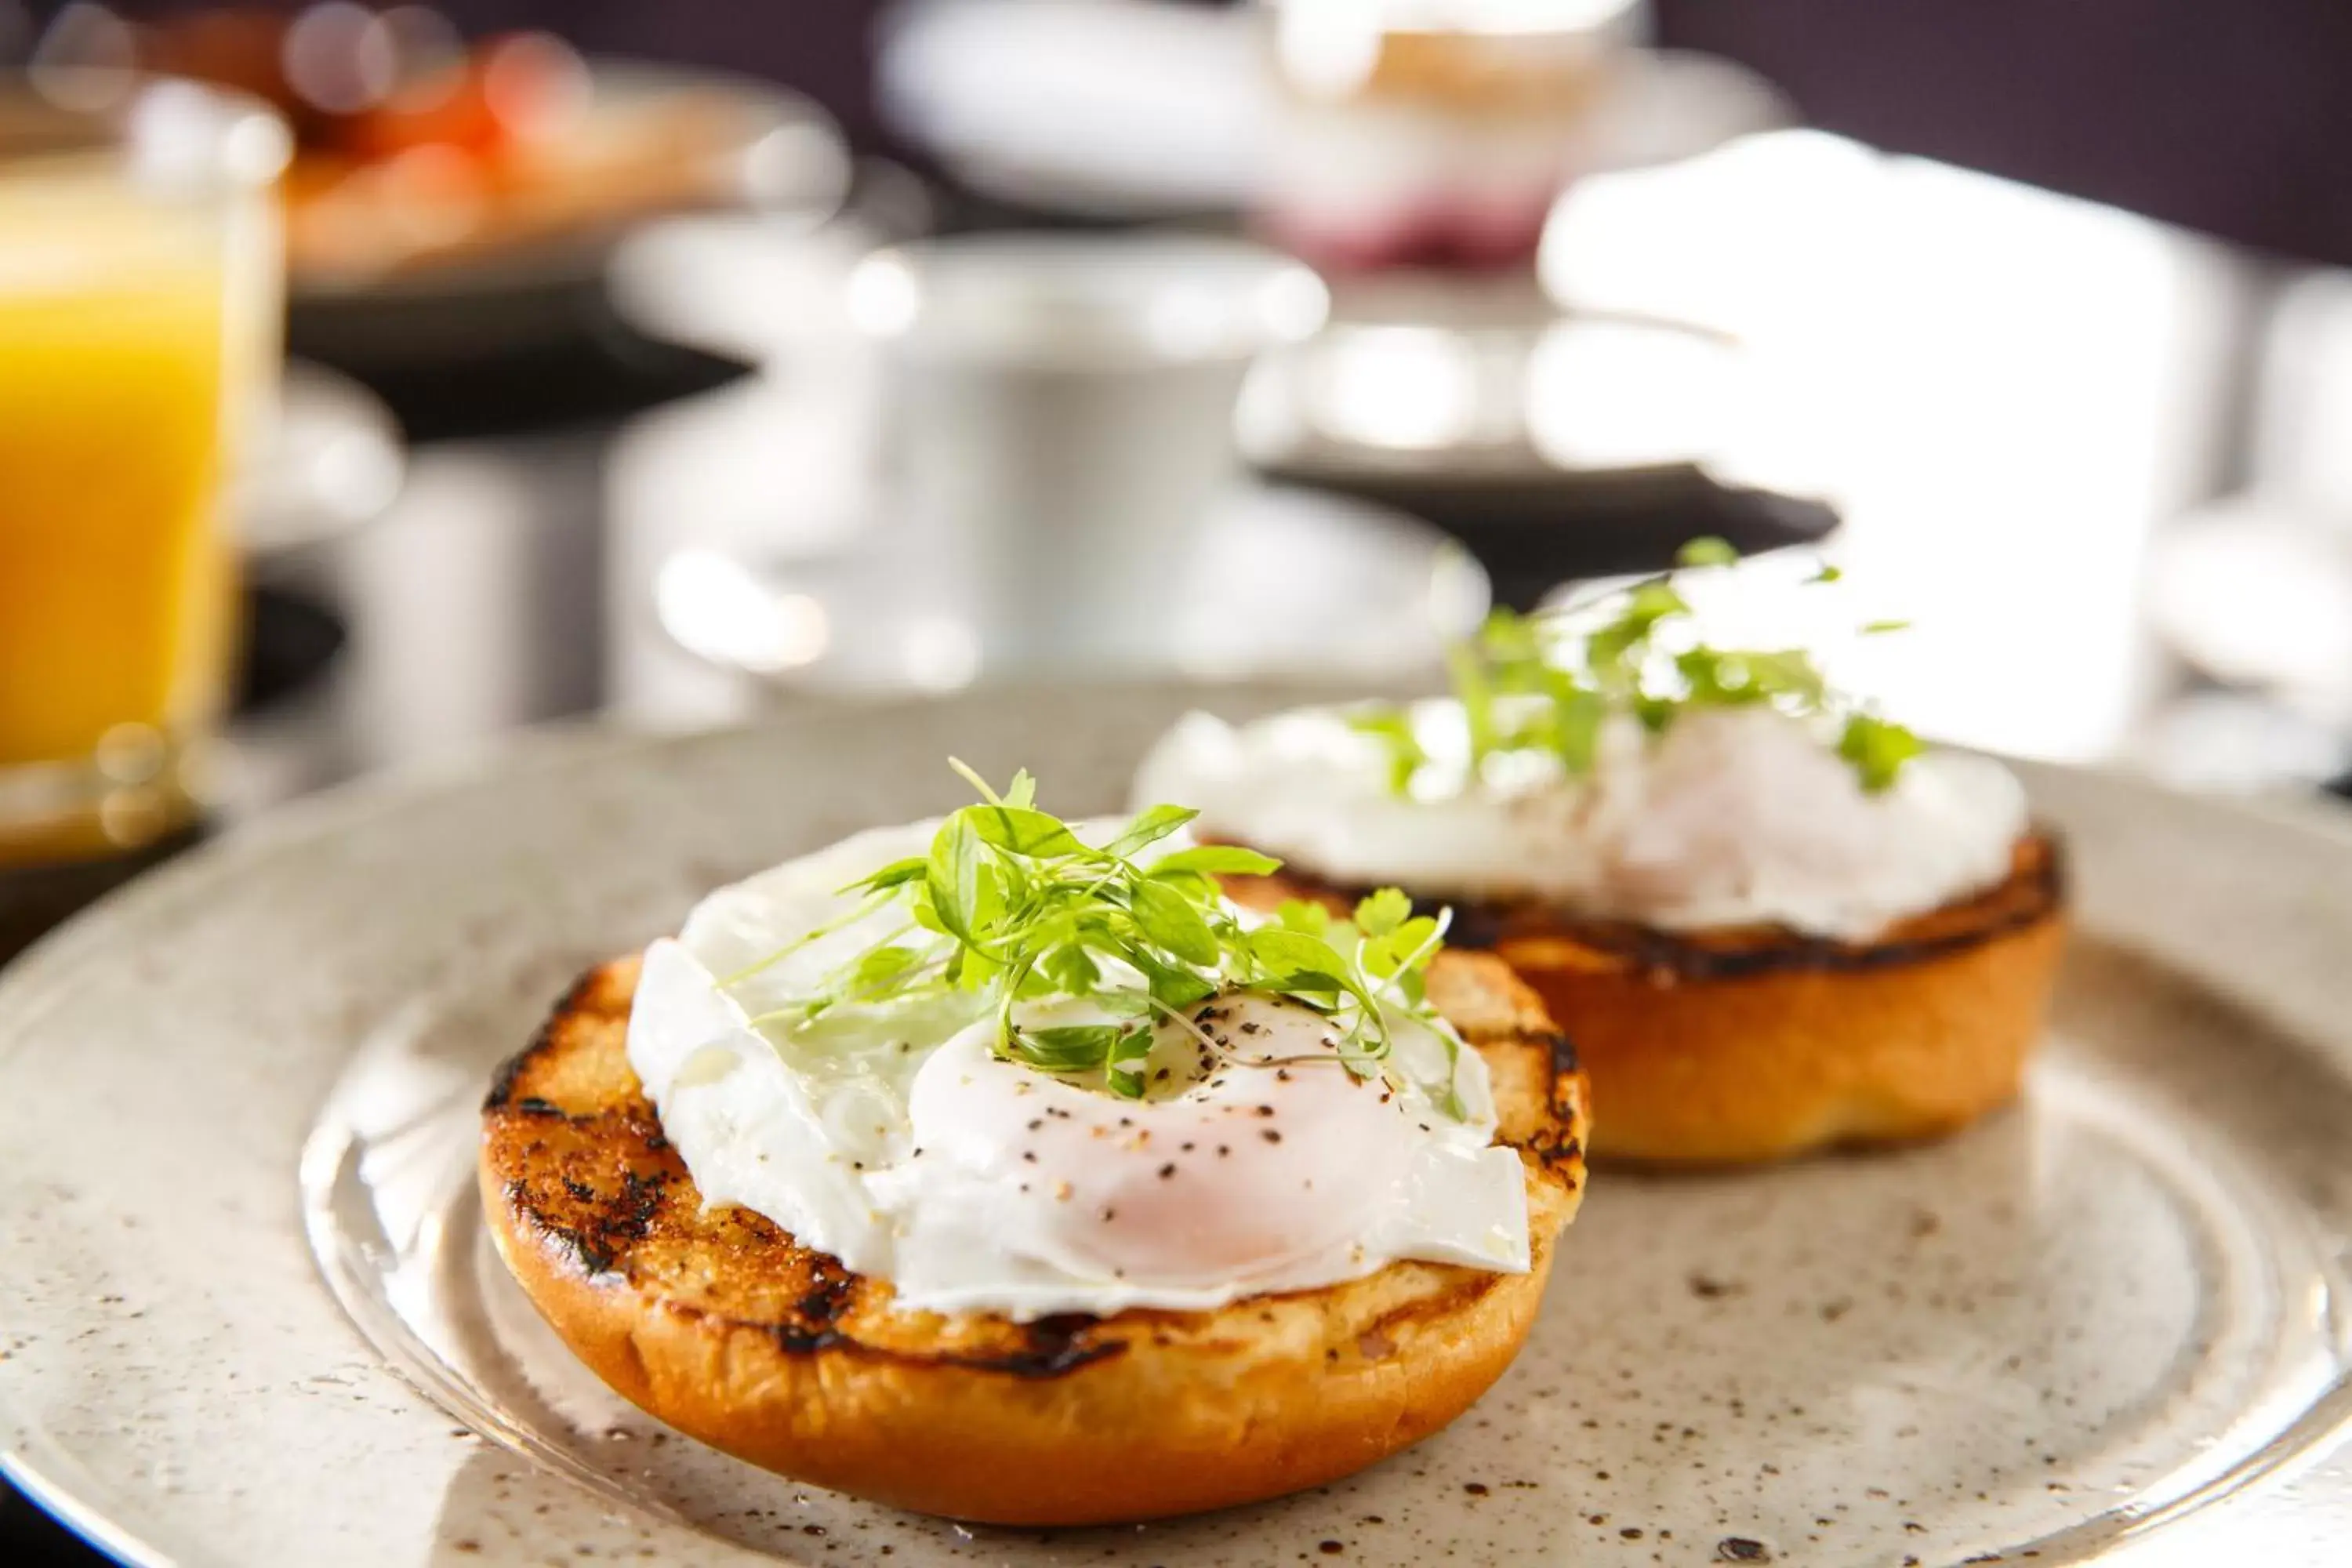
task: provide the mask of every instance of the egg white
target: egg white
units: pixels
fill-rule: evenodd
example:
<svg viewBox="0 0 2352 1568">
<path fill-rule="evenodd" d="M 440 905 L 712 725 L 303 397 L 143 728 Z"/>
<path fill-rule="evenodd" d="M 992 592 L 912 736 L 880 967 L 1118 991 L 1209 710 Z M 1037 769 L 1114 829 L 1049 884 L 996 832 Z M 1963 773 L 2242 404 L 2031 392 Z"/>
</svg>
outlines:
<svg viewBox="0 0 2352 1568">
<path fill-rule="evenodd" d="M 1457 700 L 1414 703 L 1409 717 L 1430 759 L 1404 794 L 1392 787 L 1390 753 L 1336 709 L 1302 709 L 1237 726 L 1195 712 L 1163 735 L 1138 773 L 1138 800 L 1180 799 L 1200 808 L 1202 830 L 1281 857 L 1299 869 L 1350 885 L 1395 884 L 1425 898 L 1537 898 L 1587 914 L 1682 930 L 1770 922 L 1814 934 L 1856 940 L 2002 880 L 2029 814 L 2015 776 L 1990 758 L 1934 750 L 1907 763 L 1890 789 L 1868 793 L 1821 726 L 1761 705 L 1691 710 L 1654 740 L 1628 715 L 1605 726 L 1591 773 L 1570 777 L 1554 755 L 1528 750 L 1470 766 L 1467 722 Z"/>
<path fill-rule="evenodd" d="M 1409 1258 L 1518 1272 L 1530 1264 L 1524 1180 L 1517 1153 L 1496 1143 L 1493 1098 L 1483 1061 L 1472 1049 L 1451 1054 L 1462 1121 L 1441 1112 L 1428 1086 L 1446 1083 L 1449 1043 L 1427 1024 L 1391 1017 L 1400 1087 L 1353 1078 L 1328 1051 L 1325 1020 L 1298 1005 L 1249 995 L 1216 999 L 1201 1026 L 1226 1045 L 1211 1058 L 1182 1026 L 1165 1025 L 1155 1038 L 1151 1097 L 1131 1102 L 997 1056 L 986 1005 L 972 996 L 835 1012 L 803 1028 L 761 1019 L 905 921 L 897 904 L 865 916 L 730 986 L 730 978 L 856 906 L 837 890 L 888 862 L 926 849 L 936 823 L 866 832 L 713 893 L 646 955 L 629 1027 L 629 1058 L 707 1203 L 745 1206 L 858 1272 L 890 1281 L 902 1310 L 1000 1312 L 1018 1318 L 1146 1307 L 1204 1310 L 1251 1294 L 1332 1285 Z M 1116 828 L 1081 826 L 1097 842 Z"/>
</svg>

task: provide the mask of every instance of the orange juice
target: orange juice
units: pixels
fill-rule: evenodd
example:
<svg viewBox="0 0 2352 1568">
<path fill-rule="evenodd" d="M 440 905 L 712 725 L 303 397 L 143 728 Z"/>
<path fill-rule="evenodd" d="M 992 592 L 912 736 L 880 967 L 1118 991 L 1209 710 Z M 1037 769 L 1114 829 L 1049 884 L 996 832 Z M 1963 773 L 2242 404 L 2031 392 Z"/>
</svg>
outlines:
<svg viewBox="0 0 2352 1568">
<path fill-rule="evenodd" d="M 169 739 L 201 726 L 219 702 L 227 656 L 229 566 L 219 515 L 226 395 L 223 252 L 201 216 L 56 179 L 0 183 L 0 765 L 88 759 L 119 725 L 144 726 Z"/>
</svg>

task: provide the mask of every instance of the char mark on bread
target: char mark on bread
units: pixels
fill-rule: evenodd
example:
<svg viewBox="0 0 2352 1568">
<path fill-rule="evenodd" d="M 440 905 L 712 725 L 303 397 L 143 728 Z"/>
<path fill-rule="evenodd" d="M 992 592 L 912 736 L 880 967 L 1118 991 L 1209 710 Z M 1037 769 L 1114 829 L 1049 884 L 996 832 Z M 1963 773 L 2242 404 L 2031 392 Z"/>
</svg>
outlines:
<svg viewBox="0 0 2352 1568">
<path fill-rule="evenodd" d="M 570 988 L 530 1045 L 499 1069 L 484 1110 L 490 1152 L 509 1174 L 499 1184 L 509 1212 L 583 1278 L 635 1282 L 649 1260 L 714 1247 L 718 1259 L 758 1259 L 761 1268 L 747 1301 L 713 1302 L 695 1310 L 719 1324 L 752 1331 L 795 1355 L 842 1352 L 913 1364 L 937 1364 L 1031 1380 L 1058 1377 L 1122 1352 L 1125 1342 L 1084 1315 L 1066 1315 L 1014 1326 L 982 1343 L 923 1352 L 879 1344 L 868 1331 L 885 1289 L 845 1268 L 834 1257 L 801 1247 L 763 1216 L 733 1207 L 706 1213 L 689 1175 L 633 1077 L 625 1085 L 604 1082 L 619 1058 L 586 1058 L 576 1049 L 584 1033 L 618 1034 L 627 1024 L 627 987 L 608 966 L 591 972 Z M 583 1061 L 604 1069 L 583 1074 Z"/>
<path fill-rule="evenodd" d="M 517 1081 L 531 1063 L 555 1047 L 555 1031 L 564 1018 L 584 1008 L 596 987 L 604 977 L 607 965 L 588 969 L 569 986 L 523 1050 L 508 1058 L 495 1073 L 482 1110 L 487 1113 L 502 1110 L 513 1100 Z M 523 1107 L 548 1106 L 547 1100 L 533 1099 Z"/>
<path fill-rule="evenodd" d="M 1662 985 L 1685 981 L 1717 981 L 1801 971 L 1859 973 L 1919 964 L 1977 948 L 2045 920 L 2066 902 L 2066 869 L 2057 840 L 2036 833 L 2020 840 L 2009 879 L 1977 894 L 1898 923 L 1877 938 L 1858 942 L 1815 936 L 1772 925 L 1728 931 L 1678 931 L 1629 922 L 1584 918 L 1533 900 L 1415 899 L 1415 913 L 1433 915 L 1450 908 L 1453 918 L 1446 940 L 1454 947 L 1492 952 L 1531 938 L 1572 940 L 1605 963 L 1643 973 Z M 1280 896 L 1315 900 L 1339 910 L 1349 908 L 1370 889 L 1326 879 L 1287 868 L 1265 880 Z"/>
</svg>

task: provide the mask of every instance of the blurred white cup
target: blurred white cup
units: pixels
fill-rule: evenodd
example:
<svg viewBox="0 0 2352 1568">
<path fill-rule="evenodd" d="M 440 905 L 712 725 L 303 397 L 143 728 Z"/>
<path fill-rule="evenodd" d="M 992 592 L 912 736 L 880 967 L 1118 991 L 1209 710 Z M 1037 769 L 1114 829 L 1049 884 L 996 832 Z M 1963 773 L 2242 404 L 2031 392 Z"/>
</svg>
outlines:
<svg viewBox="0 0 2352 1568">
<path fill-rule="evenodd" d="M 1239 473 L 1234 418 L 1245 372 L 1260 353 L 1309 337 L 1325 321 L 1328 297 L 1313 273 L 1276 253 L 1237 240 L 1148 233 L 1115 237 L 1016 234 L 946 239 L 878 252 L 859 265 L 848 283 L 851 319 L 883 348 L 886 488 L 906 593 L 932 612 L 967 621 L 984 660 L 998 671 L 1148 659 L 1173 620 L 1151 614 L 1155 595 L 1215 592 L 1214 584 L 1184 582 L 1212 509 Z"/>
</svg>

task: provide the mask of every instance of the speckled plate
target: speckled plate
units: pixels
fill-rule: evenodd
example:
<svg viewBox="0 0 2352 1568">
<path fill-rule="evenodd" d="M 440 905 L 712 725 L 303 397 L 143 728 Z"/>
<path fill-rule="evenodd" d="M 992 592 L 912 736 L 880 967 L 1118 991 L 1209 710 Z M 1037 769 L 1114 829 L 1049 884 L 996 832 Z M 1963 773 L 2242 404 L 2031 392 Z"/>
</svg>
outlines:
<svg viewBox="0 0 2352 1568">
<path fill-rule="evenodd" d="M 861 1563 L 2342 1563 L 2352 1552 L 2352 1467 L 2340 1443 L 2352 1357 L 2352 837 L 2331 818 L 2234 812 L 2082 773 L 2032 773 L 2039 806 L 2075 840 L 2084 913 L 2049 1047 L 2025 1105 L 1937 1147 L 1677 1180 L 1600 1172 L 1526 1354 L 1489 1396 L 1446 1433 L 1350 1481 L 1263 1507 L 1136 1529 L 1051 1533 L 965 1529 L 792 1486 L 674 1437 L 611 1397 L 554 1345 L 488 1253 L 469 1194 L 470 1133 L 481 1082 L 580 966 L 667 928 L 709 886 L 860 826 L 954 805 L 950 749 L 996 774 L 1025 762 L 1066 810 L 1113 806 L 1130 763 L 1186 693 L 1064 693 L 812 716 L 761 731 L 664 742 L 580 733 L 536 740 L 472 773 L 343 794 L 197 854 L 109 902 L 0 978 L 0 1464 L 39 1498 L 132 1562 L 188 1564 Z"/>
</svg>

